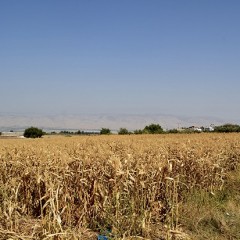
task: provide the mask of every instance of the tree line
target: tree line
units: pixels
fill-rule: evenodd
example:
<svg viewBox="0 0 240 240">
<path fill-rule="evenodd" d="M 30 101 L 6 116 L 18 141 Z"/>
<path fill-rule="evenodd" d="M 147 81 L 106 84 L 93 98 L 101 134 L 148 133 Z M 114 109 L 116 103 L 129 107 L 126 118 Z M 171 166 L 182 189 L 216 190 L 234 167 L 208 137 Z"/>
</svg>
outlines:
<svg viewBox="0 0 240 240">
<path fill-rule="evenodd" d="M 133 131 L 130 131 L 126 128 L 120 128 L 118 132 L 119 135 L 141 134 L 160 134 L 167 133 L 171 134 L 176 133 L 194 133 L 194 131 L 188 129 L 188 128 L 180 130 L 176 129 L 165 130 L 164 132 L 163 128 L 158 124 L 156 124 L 152 123 L 152 124 L 146 126 L 142 129 L 138 129 Z M 59 133 L 53 132 L 49 134 L 71 135 L 94 135 L 98 134 L 103 135 L 108 135 L 112 134 L 111 130 L 108 128 L 103 128 L 98 132 L 89 132 L 81 131 L 79 130 L 75 132 L 69 131 L 62 131 Z M 236 132 L 240 132 L 240 126 L 236 124 L 223 124 L 225 125 L 215 126 L 213 132 L 224 133 Z M 44 132 L 43 130 L 36 127 L 31 127 L 24 130 L 24 137 L 29 138 L 39 138 L 49 133 Z"/>
</svg>

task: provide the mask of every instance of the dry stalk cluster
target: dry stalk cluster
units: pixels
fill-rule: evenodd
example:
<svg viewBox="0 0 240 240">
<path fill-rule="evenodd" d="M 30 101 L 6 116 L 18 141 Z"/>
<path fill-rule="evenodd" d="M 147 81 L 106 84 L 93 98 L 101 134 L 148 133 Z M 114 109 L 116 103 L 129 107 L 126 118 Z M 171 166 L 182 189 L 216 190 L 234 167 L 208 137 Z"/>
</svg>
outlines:
<svg viewBox="0 0 240 240">
<path fill-rule="evenodd" d="M 238 166 L 240 159 L 240 138 L 239 134 L 218 135 L 214 134 L 203 134 L 199 135 L 176 135 L 138 136 L 103 136 L 81 137 L 53 137 L 40 139 L 2 140 L 0 146 L 0 238 L 19 239 L 97 239 L 95 234 L 108 231 L 112 238 L 124 238 L 130 236 L 140 236 L 151 239 L 163 237 L 162 239 L 174 239 L 173 235 L 178 231 L 178 221 L 179 217 L 178 206 L 183 199 L 184 192 L 199 188 L 213 193 L 223 187 L 227 173 Z"/>
</svg>

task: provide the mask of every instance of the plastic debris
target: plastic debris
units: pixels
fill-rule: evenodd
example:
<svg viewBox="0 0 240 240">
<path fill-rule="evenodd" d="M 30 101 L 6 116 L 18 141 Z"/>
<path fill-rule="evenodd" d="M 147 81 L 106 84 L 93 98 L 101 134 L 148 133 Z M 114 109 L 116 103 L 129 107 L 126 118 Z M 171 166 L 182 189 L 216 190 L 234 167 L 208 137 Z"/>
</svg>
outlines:
<svg viewBox="0 0 240 240">
<path fill-rule="evenodd" d="M 98 240 L 108 240 L 107 236 L 102 235 L 98 235 Z"/>
</svg>

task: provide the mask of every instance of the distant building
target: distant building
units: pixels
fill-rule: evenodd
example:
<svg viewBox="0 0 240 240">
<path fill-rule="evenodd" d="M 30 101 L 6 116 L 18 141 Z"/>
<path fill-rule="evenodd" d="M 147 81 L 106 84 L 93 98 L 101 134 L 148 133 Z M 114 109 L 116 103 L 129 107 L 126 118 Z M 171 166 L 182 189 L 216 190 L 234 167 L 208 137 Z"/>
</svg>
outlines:
<svg viewBox="0 0 240 240">
<path fill-rule="evenodd" d="M 205 127 L 204 130 L 204 131 L 209 132 L 210 132 L 214 131 L 214 127 L 210 126 L 209 127 Z"/>
<path fill-rule="evenodd" d="M 11 131 L 9 132 L 2 132 L 1 137 L 16 137 L 14 138 L 22 137 L 23 136 L 23 132 L 15 132 Z"/>
<path fill-rule="evenodd" d="M 187 129 L 198 132 L 202 132 L 203 131 L 202 128 L 194 126 L 192 126 Z"/>
</svg>

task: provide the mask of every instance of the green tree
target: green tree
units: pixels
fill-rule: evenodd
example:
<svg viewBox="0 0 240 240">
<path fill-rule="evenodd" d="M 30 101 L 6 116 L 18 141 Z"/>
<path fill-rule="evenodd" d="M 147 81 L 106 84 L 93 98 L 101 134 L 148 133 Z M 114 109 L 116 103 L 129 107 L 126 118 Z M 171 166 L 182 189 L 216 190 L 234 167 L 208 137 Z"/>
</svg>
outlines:
<svg viewBox="0 0 240 240">
<path fill-rule="evenodd" d="M 43 136 L 44 134 L 44 132 L 42 131 L 43 130 L 35 127 L 31 127 L 26 129 L 25 129 L 24 133 L 24 137 L 29 138 L 39 138 Z"/>
<path fill-rule="evenodd" d="M 106 128 L 102 128 L 100 131 L 101 136 L 102 135 L 106 135 L 111 134 L 111 133 L 110 129 Z"/>
<path fill-rule="evenodd" d="M 75 134 L 79 135 L 83 135 L 84 133 L 84 131 L 82 131 L 78 130 Z"/>
<path fill-rule="evenodd" d="M 171 133 L 176 134 L 174 133 L 178 133 L 180 132 L 176 129 L 171 129 L 167 131 L 167 133 Z"/>
<path fill-rule="evenodd" d="M 153 134 L 158 134 L 163 133 L 163 131 L 162 127 L 158 124 L 151 124 L 147 126 L 145 126 L 145 128 L 143 130 L 144 133 Z"/>
<path fill-rule="evenodd" d="M 240 126 L 236 124 L 231 124 L 227 123 L 229 124 L 219 125 L 221 126 L 216 126 L 214 129 L 215 132 L 226 132 L 224 133 L 231 132 L 240 132 Z"/>
<path fill-rule="evenodd" d="M 131 133 L 125 128 L 120 128 L 120 130 L 118 132 L 119 135 L 126 135 Z"/>
<path fill-rule="evenodd" d="M 138 129 L 134 131 L 134 134 L 143 134 L 143 130 L 139 129 Z"/>
</svg>

